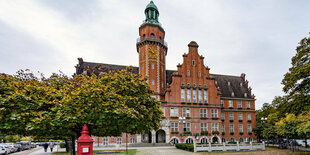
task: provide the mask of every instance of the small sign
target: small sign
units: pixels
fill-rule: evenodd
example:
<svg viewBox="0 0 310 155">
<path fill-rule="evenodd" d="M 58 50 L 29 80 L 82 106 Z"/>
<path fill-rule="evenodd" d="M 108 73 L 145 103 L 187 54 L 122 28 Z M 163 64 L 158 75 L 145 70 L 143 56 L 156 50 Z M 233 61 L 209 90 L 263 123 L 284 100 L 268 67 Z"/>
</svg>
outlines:
<svg viewBox="0 0 310 155">
<path fill-rule="evenodd" d="M 82 151 L 84 153 L 88 153 L 89 152 L 89 148 L 88 147 L 84 147 Z"/>
</svg>

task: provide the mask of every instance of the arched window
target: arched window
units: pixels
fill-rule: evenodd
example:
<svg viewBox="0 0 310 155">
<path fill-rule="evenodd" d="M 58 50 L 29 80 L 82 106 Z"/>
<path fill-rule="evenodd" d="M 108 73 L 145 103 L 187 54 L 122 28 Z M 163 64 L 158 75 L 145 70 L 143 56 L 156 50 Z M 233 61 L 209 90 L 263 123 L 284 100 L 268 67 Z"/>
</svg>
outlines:
<svg viewBox="0 0 310 155">
<path fill-rule="evenodd" d="M 232 138 L 230 138 L 229 142 L 235 142 L 235 140 L 232 136 Z"/>
<path fill-rule="evenodd" d="M 145 36 L 147 35 L 143 34 L 143 40 L 145 40 Z"/>
<path fill-rule="evenodd" d="M 208 142 L 207 138 L 202 138 L 200 141 L 200 143 L 208 143 Z"/>
<path fill-rule="evenodd" d="M 248 142 L 252 142 L 253 141 L 252 137 L 249 137 L 248 140 Z"/>
<path fill-rule="evenodd" d="M 159 41 L 162 42 L 162 38 L 160 37 L 159 36 Z"/>
<path fill-rule="evenodd" d="M 222 138 L 222 141 L 223 143 L 227 141 L 226 140 L 225 138 Z"/>
<path fill-rule="evenodd" d="M 175 144 L 179 143 L 179 142 L 177 138 L 173 138 L 170 142 L 170 143 Z"/>
<path fill-rule="evenodd" d="M 193 139 L 192 138 L 188 138 L 187 140 L 186 138 L 186 143 L 187 143 L 190 144 L 188 143 L 192 144 L 193 143 Z"/>
<path fill-rule="evenodd" d="M 244 141 L 244 140 L 241 136 L 239 139 L 239 143 L 243 143 Z"/>
<path fill-rule="evenodd" d="M 155 36 L 152 32 L 151 34 L 151 39 L 154 40 L 155 40 Z"/>
</svg>

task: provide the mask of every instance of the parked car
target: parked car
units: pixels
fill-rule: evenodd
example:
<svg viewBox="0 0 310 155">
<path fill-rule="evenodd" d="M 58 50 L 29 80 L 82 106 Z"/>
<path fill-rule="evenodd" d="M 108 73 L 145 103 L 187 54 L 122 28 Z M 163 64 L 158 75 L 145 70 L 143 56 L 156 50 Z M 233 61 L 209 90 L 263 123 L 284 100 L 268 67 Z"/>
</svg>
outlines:
<svg viewBox="0 0 310 155">
<path fill-rule="evenodd" d="M 8 154 L 8 150 L 7 149 L 4 145 L 0 145 L 0 154 L 3 155 L 3 154 L 6 155 Z"/>
<path fill-rule="evenodd" d="M 10 153 L 12 153 L 17 152 L 17 148 L 13 145 L 15 144 L 7 144 L 8 148 L 9 146 Z"/>
</svg>

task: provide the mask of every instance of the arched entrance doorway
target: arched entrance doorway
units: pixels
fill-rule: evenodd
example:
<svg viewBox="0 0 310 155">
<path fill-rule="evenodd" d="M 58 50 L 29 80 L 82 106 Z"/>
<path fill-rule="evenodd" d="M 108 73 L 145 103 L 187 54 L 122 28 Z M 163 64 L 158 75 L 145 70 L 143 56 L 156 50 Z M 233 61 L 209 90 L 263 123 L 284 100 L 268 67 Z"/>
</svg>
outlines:
<svg viewBox="0 0 310 155">
<path fill-rule="evenodd" d="M 212 142 L 215 143 L 219 143 L 219 141 L 218 137 L 214 136 L 212 139 Z"/>
<path fill-rule="evenodd" d="M 161 129 L 157 131 L 156 134 L 156 143 L 165 143 L 166 141 L 166 135 L 164 130 Z"/>
<path fill-rule="evenodd" d="M 170 140 L 170 144 L 171 143 L 174 145 L 180 142 L 179 141 L 177 138 L 173 138 Z"/>
</svg>

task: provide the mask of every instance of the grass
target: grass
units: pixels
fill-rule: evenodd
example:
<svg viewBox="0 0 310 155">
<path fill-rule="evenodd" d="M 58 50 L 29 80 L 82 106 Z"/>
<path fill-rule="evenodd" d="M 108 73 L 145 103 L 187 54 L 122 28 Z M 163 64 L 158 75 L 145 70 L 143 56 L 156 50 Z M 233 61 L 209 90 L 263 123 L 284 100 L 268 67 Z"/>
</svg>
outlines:
<svg viewBox="0 0 310 155">
<path fill-rule="evenodd" d="M 266 149 L 265 151 L 261 150 L 251 151 L 236 151 L 218 152 L 198 152 L 198 154 L 233 154 L 238 155 L 236 154 L 251 155 L 274 155 L 272 154 L 279 155 L 308 155 L 309 153 L 310 152 L 301 151 L 297 151 L 293 152 L 292 150 L 285 149 L 281 149 L 273 147 L 266 147 Z"/>
<path fill-rule="evenodd" d="M 73 153 L 69 152 L 57 152 L 53 153 L 53 155 L 70 155 Z M 128 149 L 128 153 L 127 154 L 131 155 L 135 155 L 136 153 L 136 149 Z M 95 152 L 113 151 L 117 151 L 115 150 L 95 150 L 93 151 L 94 155 L 97 153 Z M 126 154 L 126 150 L 125 152 L 117 153 L 106 153 L 103 155 L 109 154 L 107 155 L 116 154 Z M 100 155 L 99 153 L 98 155 Z M 77 152 L 76 153 L 77 155 Z"/>
</svg>

